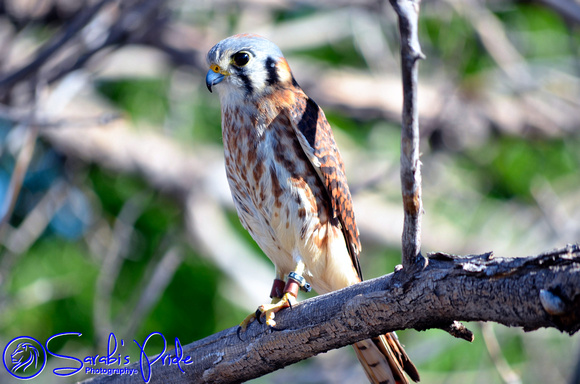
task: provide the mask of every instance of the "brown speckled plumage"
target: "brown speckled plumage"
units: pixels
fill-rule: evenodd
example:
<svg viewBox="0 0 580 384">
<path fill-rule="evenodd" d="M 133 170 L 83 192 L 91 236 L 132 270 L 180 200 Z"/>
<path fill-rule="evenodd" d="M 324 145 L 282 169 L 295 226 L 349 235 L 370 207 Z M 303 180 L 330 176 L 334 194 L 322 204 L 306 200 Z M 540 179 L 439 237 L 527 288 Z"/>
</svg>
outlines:
<svg viewBox="0 0 580 384">
<path fill-rule="evenodd" d="M 359 263 L 359 256 L 361 249 L 358 230 L 353 209 L 352 200 L 345 173 L 344 165 L 329 124 L 321 108 L 310 98 L 301 92 L 292 109 L 293 122 L 298 131 L 302 134 L 306 142 L 304 146 L 309 146 L 320 162 L 319 173 L 330 199 L 333 213 L 341 225 L 353 264 L 361 281 L 362 273 Z"/>
<path fill-rule="evenodd" d="M 315 102 L 306 95 L 295 80 L 283 55 L 274 44 L 259 36 L 244 34 L 225 39 L 212 48 L 208 54 L 209 71 L 206 80 L 210 92 L 215 87 L 219 94 L 222 107 L 222 130 L 225 155 L 226 173 L 238 215 L 243 225 L 276 267 L 276 278 L 284 280 L 290 272 L 299 271 L 319 294 L 346 287 L 362 280 L 359 258 L 361 247 L 351 197 L 346 178 L 344 165 L 329 124 L 323 112 Z M 393 333 L 357 343 L 353 346 L 371 382 L 409 383 L 403 373 L 403 369 L 414 379 L 418 379 L 418 374 Z"/>
</svg>

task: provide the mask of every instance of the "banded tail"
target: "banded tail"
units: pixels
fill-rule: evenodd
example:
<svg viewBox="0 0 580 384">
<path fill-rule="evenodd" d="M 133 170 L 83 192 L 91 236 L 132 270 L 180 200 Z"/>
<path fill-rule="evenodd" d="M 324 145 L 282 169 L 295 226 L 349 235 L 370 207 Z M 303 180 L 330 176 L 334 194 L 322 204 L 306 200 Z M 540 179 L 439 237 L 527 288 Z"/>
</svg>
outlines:
<svg viewBox="0 0 580 384">
<path fill-rule="evenodd" d="M 415 383 L 420 380 L 419 373 L 399 342 L 395 333 L 388 333 L 378 337 L 361 341 L 353 345 L 356 354 L 365 371 L 365 372 L 371 383 L 376 384 L 409 384 L 409 379 L 404 375 L 404 371 Z"/>
</svg>

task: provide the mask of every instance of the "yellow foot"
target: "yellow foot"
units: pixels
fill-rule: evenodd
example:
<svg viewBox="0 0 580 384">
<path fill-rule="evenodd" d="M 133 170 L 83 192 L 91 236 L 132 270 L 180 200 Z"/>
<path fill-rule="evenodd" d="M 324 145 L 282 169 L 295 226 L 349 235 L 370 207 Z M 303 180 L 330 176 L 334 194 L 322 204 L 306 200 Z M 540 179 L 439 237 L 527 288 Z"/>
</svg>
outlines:
<svg viewBox="0 0 580 384">
<path fill-rule="evenodd" d="M 263 305 L 258 308 L 255 313 L 253 313 L 249 315 L 240 323 L 238 333 L 241 331 L 241 332 L 245 332 L 247 328 L 254 320 L 258 319 L 258 313 L 261 317 L 262 313 L 262 312 L 261 308 L 279 303 L 281 299 L 282 298 L 274 297 L 269 305 Z"/>
<path fill-rule="evenodd" d="M 273 327 L 277 324 L 274 320 L 275 313 L 279 311 L 284 308 L 289 307 L 297 303 L 296 299 L 291 293 L 287 292 L 280 298 L 275 298 L 271 304 L 263 305 L 259 307 L 256 313 L 261 312 L 261 316 L 264 316 L 266 320 L 266 325 Z"/>
<path fill-rule="evenodd" d="M 255 312 L 247 316 L 240 324 L 237 332 L 239 338 L 241 333 L 245 332 L 248 326 L 255 320 L 257 320 L 261 323 L 259 318 L 264 315 L 267 325 L 273 327 L 277 324 L 274 320 L 275 313 L 284 308 L 293 306 L 297 302 L 295 297 L 290 293 L 285 293 L 282 298 L 273 298 L 270 304 L 261 305 Z"/>
</svg>

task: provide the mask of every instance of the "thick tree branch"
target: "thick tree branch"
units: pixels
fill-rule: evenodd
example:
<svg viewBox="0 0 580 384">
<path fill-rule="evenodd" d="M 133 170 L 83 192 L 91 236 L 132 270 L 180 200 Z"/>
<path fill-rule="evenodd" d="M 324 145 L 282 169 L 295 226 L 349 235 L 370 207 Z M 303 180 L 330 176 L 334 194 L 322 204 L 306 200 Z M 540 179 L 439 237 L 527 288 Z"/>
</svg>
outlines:
<svg viewBox="0 0 580 384">
<path fill-rule="evenodd" d="M 543 327 L 552 327 L 571 334 L 580 330 L 580 246 L 574 245 L 536 256 L 521 258 L 495 258 L 490 254 L 463 257 L 439 253 L 431 255 L 429 266 L 413 275 L 400 271 L 335 292 L 304 301 L 290 310 L 284 310 L 277 315 L 278 330 L 274 331 L 256 323 L 250 326 L 242 341 L 236 335 L 237 327 L 228 329 L 183 347 L 182 356 L 191 356 L 192 364 L 183 366 L 184 374 L 174 365 L 162 365 L 159 361 L 153 365 L 151 383 L 183 382 L 194 383 L 224 383 L 239 382 L 260 376 L 319 353 L 351 344 L 357 341 L 391 331 L 410 328 L 419 330 L 448 327 L 456 320 L 473 321 L 492 321 L 530 331 Z M 142 383 L 140 375 L 128 376 L 96 377 L 90 383 Z M 552 302 L 559 303 L 556 311 L 541 298 L 547 294 L 541 292 L 548 292 Z M 137 363 L 132 368 L 140 369 Z"/>
<path fill-rule="evenodd" d="M 421 217 L 423 209 L 421 195 L 421 175 L 419 153 L 419 119 L 417 90 L 418 86 L 418 60 L 424 57 L 421 51 L 418 38 L 418 17 L 420 0 L 389 0 L 398 16 L 401 42 L 401 53 L 403 92 L 404 96 L 402 118 L 401 151 L 401 183 L 404 213 L 404 225 L 402 239 L 402 266 L 410 271 L 416 266 L 425 266 L 426 259 L 421 259 Z"/>
</svg>

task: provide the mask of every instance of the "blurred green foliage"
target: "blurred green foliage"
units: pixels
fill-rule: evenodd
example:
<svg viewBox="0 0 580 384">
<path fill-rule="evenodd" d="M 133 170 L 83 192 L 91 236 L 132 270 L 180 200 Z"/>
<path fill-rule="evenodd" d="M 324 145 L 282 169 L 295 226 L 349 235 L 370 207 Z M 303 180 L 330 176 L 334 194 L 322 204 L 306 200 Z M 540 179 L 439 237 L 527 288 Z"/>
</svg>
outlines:
<svg viewBox="0 0 580 384">
<path fill-rule="evenodd" d="M 513 30 L 518 32 L 511 35 L 516 41 L 519 51 L 528 59 L 537 59 L 548 58 L 557 59 L 566 56 L 570 49 L 570 29 L 555 12 L 536 4 L 516 4 L 506 11 L 497 13 L 498 17 Z"/>
<path fill-rule="evenodd" d="M 344 39 L 331 45 L 305 50 L 297 50 L 292 53 L 296 56 L 316 60 L 318 60 L 332 66 L 341 67 L 366 68 L 366 63 L 363 58 L 357 51 L 357 49 L 352 39 Z"/>
<path fill-rule="evenodd" d="M 450 12 L 450 14 L 446 16 L 445 27 L 442 27 L 442 21 L 440 16 L 436 14 L 420 18 L 419 32 L 423 38 L 421 42 L 429 42 L 429 44 L 423 44 L 422 47 L 429 60 L 441 60 L 445 70 L 453 72 L 455 76 L 464 79 L 481 71 L 493 67 L 493 62 L 479 41 L 473 27 L 469 21 L 454 12 Z"/>
<path fill-rule="evenodd" d="M 532 203 L 531 191 L 534 180 L 542 178 L 550 182 L 554 182 L 563 177 L 577 175 L 580 171 L 580 159 L 578 151 L 574 150 L 575 145 L 561 139 L 549 140 L 531 140 L 515 137 L 503 137 L 466 153 L 461 165 L 478 175 L 480 190 L 486 193 L 489 197 L 504 199 L 517 198 Z"/>
<path fill-rule="evenodd" d="M 150 79 L 134 78 L 132 79 L 125 79 L 102 81 L 97 85 L 97 90 L 122 110 L 129 114 L 133 120 L 144 120 L 157 125 L 162 124 L 169 110 L 169 101 L 167 97 L 168 80 L 162 78 L 158 79 Z"/>
<path fill-rule="evenodd" d="M 36 337 L 45 339 L 58 332 L 77 331 L 92 335 L 92 309 L 91 305 L 94 287 L 94 281 L 98 272 L 98 266 L 93 264 L 86 256 L 86 252 L 80 244 L 50 236 L 41 241 L 37 242 L 26 254 L 22 256 L 12 275 L 11 282 L 6 291 L 14 301 L 7 311 L 3 311 L 0 320 L 0 333 L 9 337 L 32 334 Z M 61 313 L 74 314 L 74 316 L 61 317 Z"/>
</svg>

